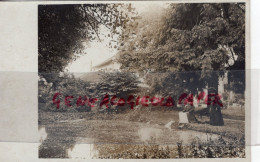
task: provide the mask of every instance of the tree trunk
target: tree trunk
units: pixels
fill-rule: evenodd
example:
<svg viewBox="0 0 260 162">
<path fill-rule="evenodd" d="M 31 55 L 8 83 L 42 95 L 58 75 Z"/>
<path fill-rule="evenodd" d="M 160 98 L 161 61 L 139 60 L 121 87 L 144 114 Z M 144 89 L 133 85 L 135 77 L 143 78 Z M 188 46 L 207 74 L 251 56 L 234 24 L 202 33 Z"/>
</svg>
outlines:
<svg viewBox="0 0 260 162">
<path fill-rule="evenodd" d="M 212 102 L 211 103 L 211 104 L 207 106 L 209 111 L 210 121 L 210 125 L 219 126 L 223 126 L 224 124 L 223 115 L 222 117 L 221 109 L 220 105 L 217 103 L 213 104 L 214 103 Z M 218 79 L 219 81 L 218 74 L 217 76 L 214 72 L 212 75 L 212 78 L 208 84 L 208 94 L 218 94 Z M 213 102 L 213 99 L 214 101 L 214 96 L 212 99 Z"/>
</svg>

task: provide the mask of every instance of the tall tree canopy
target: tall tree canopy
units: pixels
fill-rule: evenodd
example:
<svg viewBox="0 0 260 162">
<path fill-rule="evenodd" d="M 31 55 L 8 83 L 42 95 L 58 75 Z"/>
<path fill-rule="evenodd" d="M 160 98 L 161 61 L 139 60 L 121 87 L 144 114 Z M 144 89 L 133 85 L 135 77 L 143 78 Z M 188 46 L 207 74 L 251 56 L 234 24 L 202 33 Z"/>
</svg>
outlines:
<svg viewBox="0 0 260 162">
<path fill-rule="evenodd" d="M 235 3 L 225 4 L 211 3 L 213 4 L 170 4 L 164 15 L 154 20 L 154 19 L 144 25 L 141 24 L 135 29 L 140 31 L 136 37 L 130 41 L 121 53 L 121 58 L 119 61 L 123 64 L 122 68 L 128 69 L 134 71 L 140 71 L 147 70 L 147 66 L 151 71 L 158 72 L 171 71 L 208 70 L 222 70 L 227 69 L 244 70 L 245 66 L 245 17 L 244 4 Z"/>
<path fill-rule="evenodd" d="M 157 19 L 148 24 L 138 26 L 142 29 L 136 28 L 142 32 L 135 36 L 125 47 L 131 50 L 121 50 L 119 61 L 123 64 L 122 68 L 126 70 L 142 72 L 176 72 L 171 73 L 167 76 L 163 85 L 165 85 L 165 92 L 170 93 L 176 89 L 170 89 L 168 85 L 173 84 L 182 86 L 189 85 L 191 93 L 197 90 L 208 85 L 210 92 L 218 93 L 218 82 L 219 76 L 223 75 L 225 70 L 245 70 L 245 3 L 190 3 L 188 4 L 184 3 L 182 4 L 169 4 L 165 14 Z M 211 115 L 211 119 L 210 123 L 213 125 L 224 125 L 221 113 L 219 106 L 218 108 L 212 108 L 213 112 Z M 243 71 L 239 74 L 242 78 L 235 76 L 228 78 L 231 82 L 233 77 L 237 79 L 235 81 L 240 83 L 240 85 L 244 85 Z M 183 73 L 188 71 L 192 73 Z"/>
<path fill-rule="evenodd" d="M 38 68 L 40 73 L 62 72 L 68 64 L 79 56 L 85 54 L 84 50 L 87 46 L 88 42 L 96 39 L 100 39 L 100 27 L 102 26 L 108 29 L 110 33 L 104 37 L 113 37 L 115 35 L 120 34 L 121 30 L 124 29 L 125 25 L 133 20 L 132 17 L 134 14 L 131 4 L 122 4 L 117 3 L 113 4 L 93 4 L 71 5 L 39 5 L 38 12 L 38 40 L 39 38 L 38 51 L 39 57 Z"/>
</svg>

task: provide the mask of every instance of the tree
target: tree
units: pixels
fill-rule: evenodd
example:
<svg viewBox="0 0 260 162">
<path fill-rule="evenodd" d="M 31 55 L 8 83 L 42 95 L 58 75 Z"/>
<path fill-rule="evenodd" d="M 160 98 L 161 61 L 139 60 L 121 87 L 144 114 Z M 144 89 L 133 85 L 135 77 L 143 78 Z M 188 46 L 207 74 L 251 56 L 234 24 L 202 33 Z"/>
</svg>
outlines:
<svg viewBox="0 0 260 162">
<path fill-rule="evenodd" d="M 137 91 L 138 93 L 139 89 L 138 85 L 140 82 L 138 81 L 138 77 L 133 73 L 128 73 L 122 72 L 116 71 L 118 72 L 102 73 L 101 76 L 101 80 L 99 84 L 97 86 L 98 92 L 99 90 L 99 95 L 106 95 L 104 94 L 116 95 L 119 97 L 127 98 L 130 95 L 134 95 Z"/>
<path fill-rule="evenodd" d="M 96 86 L 98 96 L 101 97 L 105 97 L 107 94 L 110 99 L 114 96 L 116 96 L 117 100 L 120 98 L 123 98 L 126 102 L 128 98 L 128 97 L 132 95 L 132 96 L 136 95 L 136 93 L 140 91 L 140 89 L 138 85 L 140 83 L 137 76 L 133 73 L 122 72 L 116 71 L 117 72 L 103 73 L 101 75 L 101 79 L 100 83 Z M 128 104 L 123 104 L 126 105 Z"/>
<path fill-rule="evenodd" d="M 86 96 L 90 98 L 91 97 L 91 87 L 90 83 L 79 79 L 75 78 L 73 74 L 69 73 L 62 73 L 59 75 L 51 73 L 49 74 L 45 74 L 45 78 L 44 78 L 40 76 L 39 79 L 39 90 L 38 95 L 39 105 L 39 109 L 47 111 L 66 111 L 71 110 L 84 111 L 89 110 L 88 103 L 83 106 L 77 106 L 77 99 L 80 95 L 83 99 Z M 53 98 L 56 92 L 61 94 L 56 98 L 60 98 L 59 109 L 53 102 Z M 69 100 L 71 100 L 70 104 L 73 105 L 70 107 L 66 105 L 65 106 L 64 99 L 67 96 L 72 96 L 74 97 Z M 50 80 L 50 82 L 49 83 L 45 80 Z M 85 108 L 87 107 L 88 109 Z"/>
<path fill-rule="evenodd" d="M 191 70 L 189 69 L 202 70 L 201 77 L 205 79 L 208 86 L 208 93 L 218 93 L 218 80 L 219 76 L 224 75 L 223 70 L 244 70 L 245 62 L 245 16 L 243 8 L 243 4 L 180 4 L 182 5 L 172 6 L 173 9 L 172 20 L 167 26 L 171 26 L 181 30 L 186 30 L 191 32 L 190 35 L 189 46 L 188 50 L 192 50 L 193 58 L 181 61 L 186 61 L 182 67 L 182 69 Z M 210 117 L 210 125 L 223 125 L 224 123 L 222 116 L 220 107 L 217 105 L 209 105 Z M 188 20 L 186 23 L 186 18 L 179 17 L 179 15 L 190 15 L 193 14 L 195 21 Z M 229 62 L 231 58 L 233 64 Z M 237 59 L 233 56 L 237 55 Z"/>
<path fill-rule="evenodd" d="M 127 65 L 125 69 L 132 69 L 135 71 L 142 71 L 146 69 L 153 72 L 175 72 L 169 74 L 165 81 L 166 83 L 170 81 L 175 84 L 181 86 L 188 84 L 200 88 L 207 86 L 209 87 L 209 93 L 218 93 L 218 77 L 223 75 L 225 70 L 245 70 L 245 16 L 244 3 L 216 3 L 204 4 L 192 3 L 184 4 L 170 4 L 167 10 L 165 18 L 159 20 L 161 27 L 151 25 L 150 31 L 154 33 L 152 36 L 147 35 L 151 45 L 138 49 L 134 43 L 135 50 L 128 52 L 122 52 L 120 60 L 122 64 Z M 210 125 L 223 125 L 224 123 L 222 116 L 220 106 L 209 106 L 210 112 Z M 193 72 L 198 71 L 192 75 L 178 72 Z M 199 90 L 190 87 L 188 91 L 192 92 Z M 244 84 L 244 78 L 235 81 Z M 141 33 L 139 37 L 143 37 L 145 33 Z"/>
<path fill-rule="evenodd" d="M 65 5 L 39 5 L 38 10 L 38 38 L 39 42 L 38 49 L 39 58 L 38 67 L 40 74 L 49 73 L 58 73 L 64 70 L 65 67 L 79 56 L 85 54 L 84 49 L 87 48 L 88 42 L 96 39 L 100 40 L 100 34 L 100 27 L 102 26 L 111 32 L 103 37 L 112 37 L 119 34 L 125 25 L 133 20 L 128 12 L 132 12 L 131 4 L 122 4 L 116 3 L 114 4 L 99 4 Z"/>
</svg>

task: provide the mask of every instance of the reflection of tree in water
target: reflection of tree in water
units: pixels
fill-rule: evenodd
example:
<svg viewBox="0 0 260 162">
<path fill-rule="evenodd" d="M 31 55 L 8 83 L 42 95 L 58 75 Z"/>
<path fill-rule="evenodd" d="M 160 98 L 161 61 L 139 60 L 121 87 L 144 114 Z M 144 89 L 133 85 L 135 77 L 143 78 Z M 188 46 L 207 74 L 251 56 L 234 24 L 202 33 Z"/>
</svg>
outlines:
<svg viewBox="0 0 260 162">
<path fill-rule="evenodd" d="M 39 158 L 68 158 L 67 151 L 68 149 L 73 147 L 74 146 L 76 142 L 76 138 L 78 134 L 82 129 L 77 129 L 73 128 L 73 130 L 68 127 L 64 126 L 62 128 L 60 127 L 53 127 L 49 126 L 51 127 L 46 127 L 46 130 L 48 135 L 47 139 L 43 141 L 43 142 L 39 147 Z M 66 133 L 68 136 L 65 137 L 61 134 L 64 134 L 63 130 L 64 131 L 65 129 Z"/>
</svg>

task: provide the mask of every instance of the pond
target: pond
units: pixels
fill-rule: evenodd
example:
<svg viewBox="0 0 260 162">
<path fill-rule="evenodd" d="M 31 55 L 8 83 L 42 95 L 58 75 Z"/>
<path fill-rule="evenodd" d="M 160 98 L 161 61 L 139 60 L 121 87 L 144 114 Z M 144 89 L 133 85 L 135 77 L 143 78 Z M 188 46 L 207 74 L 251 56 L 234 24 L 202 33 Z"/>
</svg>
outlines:
<svg viewBox="0 0 260 162">
<path fill-rule="evenodd" d="M 48 126 L 40 126 L 39 130 L 41 146 L 39 147 L 42 157 L 54 157 L 80 159 L 92 159 L 99 158 L 99 155 L 110 154 L 106 152 L 106 147 L 113 149 L 120 146 L 116 144 L 103 141 L 103 143 L 97 143 L 100 139 L 107 136 L 99 136 L 95 133 L 95 136 L 91 138 L 85 133 L 89 133 L 90 129 L 87 132 L 75 134 L 76 128 L 80 130 L 84 127 L 86 127 L 86 121 L 81 119 L 76 120 L 66 121 L 61 121 L 57 122 L 58 126 L 62 123 L 64 123 L 63 127 L 59 127 L 58 127 L 56 131 L 51 132 L 52 125 Z M 160 145 L 164 146 L 169 145 L 177 145 L 177 142 L 182 142 L 183 145 L 189 145 L 195 140 L 203 143 L 211 140 L 215 140 L 219 138 L 219 135 L 209 133 L 201 132 L 190 130 L 184 130 L 176 128 L 171 128 L 170 125 L 175 123 L 173 120 L 165 125 L 151 124 L 139 124 L 139 126 L 133 129 L 130 133 L 133 139 L 132 143 L 128 143 L 132 145 Z M 62 129 L 66 130 L 72 127 L 68 127 L 62 128 L 69 123 L 74 125 L 75 124 L 83 127 L 76 127 L 72 130 L 63 132 L 61 137 L 53 133 L 59 133 Z M 111 133 L 112 136 L 119 136 L 118 132 L 114 133 L 105 131 L 104 135 Z M 126 143 L 121 143 L 119 144 L 127 145 L 127 140 Z M 96 133 L 102 131 L 98 129 Z M 114 150 L 114 152 L 118 152 L 118 150 Z M 115 145 L 110 147 L 110 144 Z"/>
</svg>

